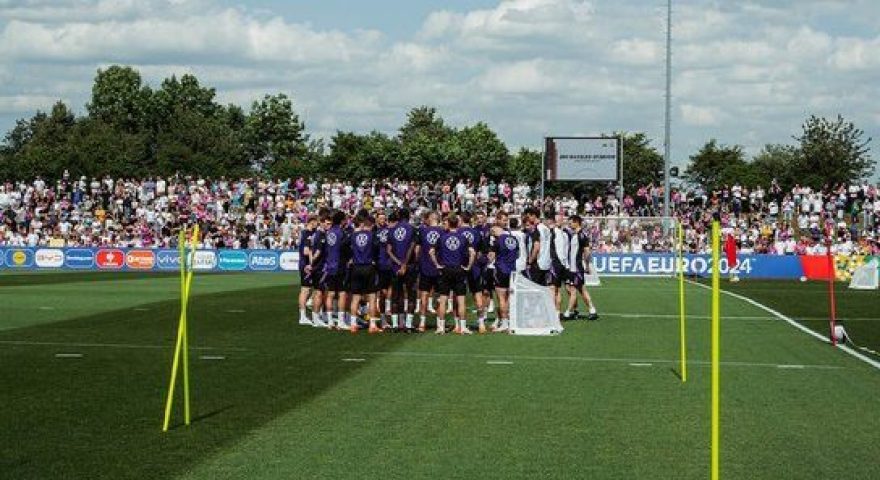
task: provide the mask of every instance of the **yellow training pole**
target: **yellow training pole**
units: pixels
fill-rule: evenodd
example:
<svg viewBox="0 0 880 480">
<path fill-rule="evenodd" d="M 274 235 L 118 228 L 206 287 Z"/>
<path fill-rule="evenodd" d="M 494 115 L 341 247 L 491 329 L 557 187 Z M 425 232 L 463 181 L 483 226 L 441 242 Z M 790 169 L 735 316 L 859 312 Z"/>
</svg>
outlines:
<svg viewBox="0 0 880 480">
<path fill-rule="evenodd" d="M 711 343 L 711 399 L 712 403 L 711 410 L 711 480 L 719 480 L 720 424 L 720 356 L 719 350 L 720 346 L 720 229 L 719 221 L 714 221 L 712 227 L 712 253 L 713 257 L 712 280 Z"/>
<path fill-rule="evenodd" d="M 165 412 L 163 424 L 163 432 L 167 432 L 169 426 L 173 402 L 174 393 L 180 357 L 181 349 L 184 338 L 184 326 L 186 285 L 185 263 L 185 234 L 182 229 L 179 236 L 179 242 L 178 246 L 179 250 L 181 281 L 181 312 L 179 321 L 177 338 L 175 346 L 171 375 L 165 408 Z"/>
<path fill-rule="evenodd" d="M 193 267 L 195 254 L 197 247 L 199 232 L 198 226 L 194 226 L 191 242 L 190 259 L 186 281 L 185 289 L 183 313 L 183 349 L 182 347 L 183 363 L 184 397 L 184 416 L 186 425 L 190 425 L 190 400 L 189 377 L 189 370 L 188 327 L 188 306 L 193 275 Z"/>
<path fill-rule="evenodd" d="M 680 324 L 680 345 L 681 379 L 683 383 L 687 381 L 687 364 L 686 331 L 685 283 L 684 278 L 684 262 L 683 258 L 684 244 L 684 234 L 681 222 L 678 222 L 678 243 L 679 247 L 678 256 L 679 290 Z"/>
</svg>

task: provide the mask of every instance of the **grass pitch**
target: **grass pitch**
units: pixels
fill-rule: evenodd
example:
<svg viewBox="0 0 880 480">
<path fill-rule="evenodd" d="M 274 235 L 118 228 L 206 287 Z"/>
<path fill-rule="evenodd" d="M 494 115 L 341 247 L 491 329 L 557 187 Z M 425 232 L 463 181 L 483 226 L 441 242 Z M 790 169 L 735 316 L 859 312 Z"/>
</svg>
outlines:
<svg viewBox="0 0 880 480">
<path fill-rule="evenodd" d="M 178 408 L 173 431 L 160 433 L 177 319 L 177 276 L 61 273 L 0 275 L 0 406 L 0 479 L 279 478 L 706 478 L 709 470 L 709 292 L 700 286 L 688 285 L 689 382 L 682 384 L 678 377 L 677 284 L 671 279 L 606 279 L 593 292 L 603 315 L 599 322 L 572 322 L 560 337 L 393 335 L 353 335 L 295 326 L 297 288 L 291 276 L 279 274 L 201 275 L 194 280 L 190 316 L 191 371 L 194 423 L 182 428 Z M 822 343 L 743 301 L 722 295 L 722 476 L 726 478 L 880 478 L 877 407 L 880 371 Z M 809 292 L 813 284 L 743 282 L 733 288 L 792 316 L 823 317 L 824 299 Z M 843 317 L 868 318 L 880 309 L 877 292 L 840 300 Z M 872 321 L 848 322 L 852 335 L 869 344 Z"/>
</svg>

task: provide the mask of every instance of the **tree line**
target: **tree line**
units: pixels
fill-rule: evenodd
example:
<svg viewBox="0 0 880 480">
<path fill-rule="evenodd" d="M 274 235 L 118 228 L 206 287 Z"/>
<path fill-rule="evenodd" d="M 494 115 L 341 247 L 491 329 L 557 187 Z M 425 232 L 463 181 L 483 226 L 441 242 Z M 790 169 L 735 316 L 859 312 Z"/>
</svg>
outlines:
<svg viewBox="0 0 880 480">
<path fill-rule="evenodd" d="M 424 180 L 485 177 L 537 184 L 540 180 L 541 152 L 524 147 L 512 153 L 489 126 L 482 122 L 459 128 L 448 125 L 433 107 L 423 106 L 410 110 L 403 125 L 392 135 L 377 131 L 364 134 L 339 130 L 327 141 L 311 138 L 287 94 L 268 94 L 252 103 L 248 112 L 238 105 L 218 103 L 215 89 L 202 85 L 194 75 L 170 76 L 155 89 L 145 84 L 138 70 L 118 65 L 98 70 L 84 116 L 76 116 L 69 106 L 59 101 L 47 112 L 38 111 L 32 118 L 19 119 L 0 144 L 0 179 L 60 178 L 65 171 L 74 176 L 142 177 L 173 174 L 235 177 L 261 175 L 278 178 L 303 176 L 357 180 L 372 178 L 402 178 Z M 740 145 L 723 145 L 712 139 L 691 157 L 682 179 L 712 189 L 735 183 L 751 186 L 768 183 L 774 177 L 784 188 L 797 183 L 816 187 L 859 180 L 873 174 L 874 162 L 870 155 L 870 138 L 843 117 L 832 119 L 809 116 L 793 143 L 768 145 L 758 154 L 749 159 Z M 624 188 L 631 193 L 640 186 L 662 182 L 663 158 L 646 133 L 611 132 L 623 138 Z M 554 185 L 553 191 L 580 191 L 602 187 L 586 183 Z"/>
</svg>

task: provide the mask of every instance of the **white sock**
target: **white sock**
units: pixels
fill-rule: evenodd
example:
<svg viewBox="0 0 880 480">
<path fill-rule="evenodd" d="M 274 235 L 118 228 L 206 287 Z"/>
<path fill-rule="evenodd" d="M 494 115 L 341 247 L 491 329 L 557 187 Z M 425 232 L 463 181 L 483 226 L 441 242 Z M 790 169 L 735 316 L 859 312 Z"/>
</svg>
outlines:
<svg viewBox="0 0 880 480">
<path fill-rule="evenodd" d="M 596 312 L 596 308 L 591 304 L 589 308 L 589 313 L 591 314 L 595 314 Z"/>
<path fill-rule="evenodd" d="M 421 315 L 420 318 L 420 325 L 426 325 L 427 318 L 426 315 Z"/>
<path fill-rule="evenodd" d="M 391 315 L 392 323 L 392 327 L 396 329 L 397 328 L 398 328 L 399 323 L 398 318 L 399 318 L 397 314 L 393 314 Z"/>
<path fill-rule="evenodd" d="M 406 316 L 405 323 L 405 328 L 410 329 L 412 328 L 413 319 L 413 315 L 409 314 Z"/>
<path fill-rule="evenodd" d="M 320 315 L 321 314 L 317 312 L 313 312 L 312 315 L 313 323 L 318 324 L 321 322 Z"/>
<path fill-rule="evenodd" d="M 465 320 L 460 320 L 459 323 L 459 325 L 462 330 L 467 329 L 467 321 Z"/>
<path fill-rule="evenodd" d="M 385 309 L 383 309 L 387 312 L 391 310 L 391 300 L 389 299 L 385 299 Z"/>
</svg>

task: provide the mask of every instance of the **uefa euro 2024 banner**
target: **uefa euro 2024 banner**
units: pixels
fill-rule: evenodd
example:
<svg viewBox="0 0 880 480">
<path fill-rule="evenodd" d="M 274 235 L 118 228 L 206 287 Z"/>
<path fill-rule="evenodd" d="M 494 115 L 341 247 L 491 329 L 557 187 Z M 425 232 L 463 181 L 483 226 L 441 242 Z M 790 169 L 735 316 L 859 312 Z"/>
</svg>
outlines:
<svg viewBox="0 0 880 480">
<path fill-rule="evenodd" d="M 179 251 L 171 249 L 66 248 L 16 248 L 0 248 L 0 268 L 18 270 L 37 270 L 56 269 L 112 271 L 174 271 L 180 268 Z M 193 257 L 193 270 L 208 272 L 274 272 L 297 271 L 299 266 L 299 254 L 295 251 L 247 250 L 197 250 Z M 654 276 L 673 275 L 677 270 L 677 257 L 672 254 L 609 254 L 595 254 L 593 261 L 599 275 L 622 276 Z M 741 278 L 798 279 L 805 274 L 805 267 L 813 257 L 766 255 L 741 255 L 734 270 Z M 708 255 L 686 255 L 684 259 L 685 272 L 690 275 L 707 276 L 712 273 L 712 258 Z M 723 257 L 720 262 L 721 274 L 731 274 L 731 267 Z"/>
</svg>

